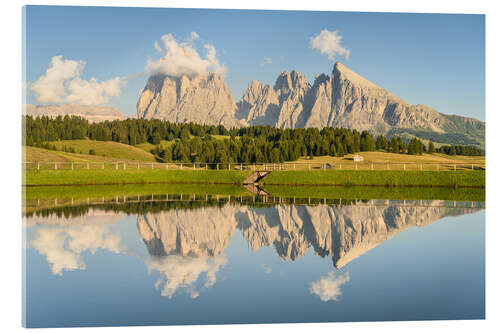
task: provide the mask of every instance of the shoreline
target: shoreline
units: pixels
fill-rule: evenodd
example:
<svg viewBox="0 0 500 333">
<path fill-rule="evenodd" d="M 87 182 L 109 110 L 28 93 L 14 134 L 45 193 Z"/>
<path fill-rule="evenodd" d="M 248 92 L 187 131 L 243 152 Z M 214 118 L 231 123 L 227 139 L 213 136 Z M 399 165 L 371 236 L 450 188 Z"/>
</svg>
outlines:
<svg viewBox="0 0 500 333">
<path fill-rule="evenodd" d="M 261 185 L 301 187 L 318 186 L 336 186 L 385 187 L 389 188 L 402 187 L 449 188 L 485 188 L 485 171 L 481 170 L 473 171 L 406 171 L 334 170 L 290 171 L 273 171 L 260 182 Z M 122 185 L 126 184 L 135 185 L 143 184 L 158 185 L 177 184 L 220 185 L 240 185 L 252 172 L 247 170 L 126 170 L 44 170 L 40 171 L 24 171 L 22 188 L 28 188 L 42 186 L 73 186 Z"/>
</svg>

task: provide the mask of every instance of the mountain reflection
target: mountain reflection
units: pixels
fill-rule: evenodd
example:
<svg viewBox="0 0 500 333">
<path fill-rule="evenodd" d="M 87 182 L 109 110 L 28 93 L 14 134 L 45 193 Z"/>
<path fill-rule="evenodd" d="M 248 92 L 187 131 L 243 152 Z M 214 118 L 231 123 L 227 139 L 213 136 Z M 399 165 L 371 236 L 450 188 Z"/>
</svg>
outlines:
<svg viewBox="0 0 500 333">
<path fill-rule="evenodd" d="M 147 255 L 141 254 L 127 245 L 127 236 L 115 225 L 127 216 L 122 212 L 111 212 L 92 207 L 80 216 L 66 216 L 45 214 L 26 216 L 23 221 L 28 232 L 27 246 L 34 248 L 45 257 L 53 274 L 60 275 L 65 271 L 84 270 L 86 266 L 82 256 L 84 252 L 94 253 L 99 250 L 141 257 L 145 262 L 148 272 L 157 276 L 155 287 L 164 296 L 171 297 L 181 289 L 193 298 L 198 297 L 201 290 L 212 287 L 217 281 L 216 274 L 228 263 L 224 253 L 236 231 L 240 232 L 251 250 L 256 251 L 263 247 L 273 247 L 281 259 L 296 261 L 305 255 L 311 247 L 315 254 L 322 257 L 331 256 L 333 266 L 338 269 L 394 236 L 412 227 L 428 225 L 444 217 L 472 213 L 483 208 L 455 208 L 450 203 L 438 201 L 414 202 L 390 202 L 373 200 L 345 205 L 334 205 L 320 204 L 313 206 L 306 205 L 278 204 L 267 206 L 240 205 L 231 203 L 170 209 L 137 209 L 137 231 L 147 250 Z M 309 285 L 309 291 L 324 301 L 335 301 L 341 296 L 340 287 L 349 281 L 349 274 L 332 271 Z M 261 265 L 263 272 L 269 274 L 273 270 L 269 266 Z"/>
<path fill-rule="evenodd" d="M 335 268 L 341 268 L 359 256 L 401 232 L 411 227 L 428 225 L 446 216 L 472 213 L 479 208 L 455 208 L 441 205 L 439 201 L 433 201 L 424 206 L 407 204 L 377 205 L 368 203 L 339 206 L 320 205 L 314 206 L 277 205 L 265 208 L 233 205 L 228 204 L 221 207 L 205 207 L 189 210 L 179 210 L 139 215 L 137 219 L 138 230 L 151 256 L 166 256 L 174 254 L 184 256 L 220 256 L 229 243 L 236 229 L 240 231 L 250 248 L 255 251 L 263 247 L 273 246 L 281 259 L 294 261 L 304 256 L 310 247 L 314 248 L 314 253 L 322 257 L 331 256 Z"/>
</svg>

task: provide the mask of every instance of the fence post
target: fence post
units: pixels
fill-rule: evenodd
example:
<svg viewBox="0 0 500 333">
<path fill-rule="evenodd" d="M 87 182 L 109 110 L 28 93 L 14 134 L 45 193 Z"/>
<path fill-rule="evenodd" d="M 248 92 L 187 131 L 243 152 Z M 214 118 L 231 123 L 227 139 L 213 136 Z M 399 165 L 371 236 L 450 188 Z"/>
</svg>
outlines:
<svg viewBox="0 0 500 333">
<path fill-rule="evenodd" d="M 340 162 L 339 165 L 339 169 L 342 169 L 342 166 Z"/>
<path fill-rule="evenodd" d="M 406 165 L 407 164 L 403 163 L 403 169 L 406 170 Z"/>
<path fill-rule="evenodd" d="M 216 170 L 219 170 L 219 163 L 216 163 Z"/>
<path fill-rule="evenodd" d="M 323 166 L 323 170 L 326 170 L 326 163 L 324 163 Z"/>
<path fill-rule="evenodd" d="M 151 163 L 151 169 L 154 169 L 154 163 Z"/>
<path fill-rule="evenodd" d="M 89 169 L 89 162 L 87 162 L 87 169 Z"/>
<path fill-rule="evenodd" d="M 375 169 L 373 167 L 373 161 L 371 164 L 371 170 Z"/>
<path fill-rule="evenodd" d="M 138 161 L 137 165 L 137 169 L 141 168 L 140 167 L 140 163 Z"/>
<path fill-rule="evenodd" d="M 228 163 L 228 170 L 231 170 L 231 165 L 232 164 Z"/>
<path fill-rule="evenodd" d="M 115 162 L 115 170 L 118 170 L 118 162 Z"/>
<path fill-rule="evenodd" d="M 102 169 L 104 169 L 104 163 L 102 163 Z"/>
<path fill-rule="evenodd" d="M 473 171 L 474 169 L 474 164 L 471 165 L 472 169 Z"/>
<path fill-rule="evenodd" d="M 123 169 L 126 170 L 126 162 L 124 162 L 124 166 Z"/>
<path fill-rule="evenodd" d="M 358 165 L 359 164 L 355 163 L 355 170 L 358 170 Z"/>
<path fill-rule="evenodd" d="M 71 170 L 74 170 L 73 163 L 72 161 L 71 164 Z"/>
<path fill-rule="evenodd" d="M 296 164 L 295 163 L 293 165 L 295 171 L 296 167 Z"/>
<path fill-rule="evenodd" d="M 57 162 L 54 162 L 54 170 L 57 170 Z"/>
<path fill-rule="evenodd" d="M 37 170 L 40 170 L 40 164 L 41 163 L 37 162 Z"/>
</svg>

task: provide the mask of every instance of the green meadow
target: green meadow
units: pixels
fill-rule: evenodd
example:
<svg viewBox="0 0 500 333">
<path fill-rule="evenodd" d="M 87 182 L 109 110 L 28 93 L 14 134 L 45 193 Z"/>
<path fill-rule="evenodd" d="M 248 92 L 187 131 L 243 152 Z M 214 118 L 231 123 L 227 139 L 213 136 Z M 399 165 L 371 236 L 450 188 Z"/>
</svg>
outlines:
<svg viewBox="0 0 500 333">
<path fill-rule="evenodd" d="M 381 171 L 359 170 L 318 170 L 310 171 L 298 170 L 296 171 L 274 171 L 262 180 L 263 185 L 331 185 L 354 186 L 386 186 L 395 187 L 399 186 L 448 187 L 454 188 L 461 187 L 468 187 L 485 188 L 485 171 L 480 170 L 472 171 Z M 77 170 L 26 170 L 24 184 L 28 186 L 51 185 L 84 185 L 117 184 L 241 184 L 252 172 L 248 170 L 192 170 L 128 169 L 124 170 L 98 169 L 81 169 Z"/>
</svg>

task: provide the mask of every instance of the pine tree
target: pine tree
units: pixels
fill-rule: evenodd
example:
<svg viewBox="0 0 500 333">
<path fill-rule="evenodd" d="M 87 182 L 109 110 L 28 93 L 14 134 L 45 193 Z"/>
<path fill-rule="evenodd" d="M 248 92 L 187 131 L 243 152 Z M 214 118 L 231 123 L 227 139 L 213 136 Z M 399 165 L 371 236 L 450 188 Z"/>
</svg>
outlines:
<svg viewBox="0 0 500 333">
<path fill-rule="evenodd" d="M 431 141 L 430 140 L 428 146 L 427 150 L 429 154 L 435 153 L 435 147 L 433 142 Z"/>
</svg>

